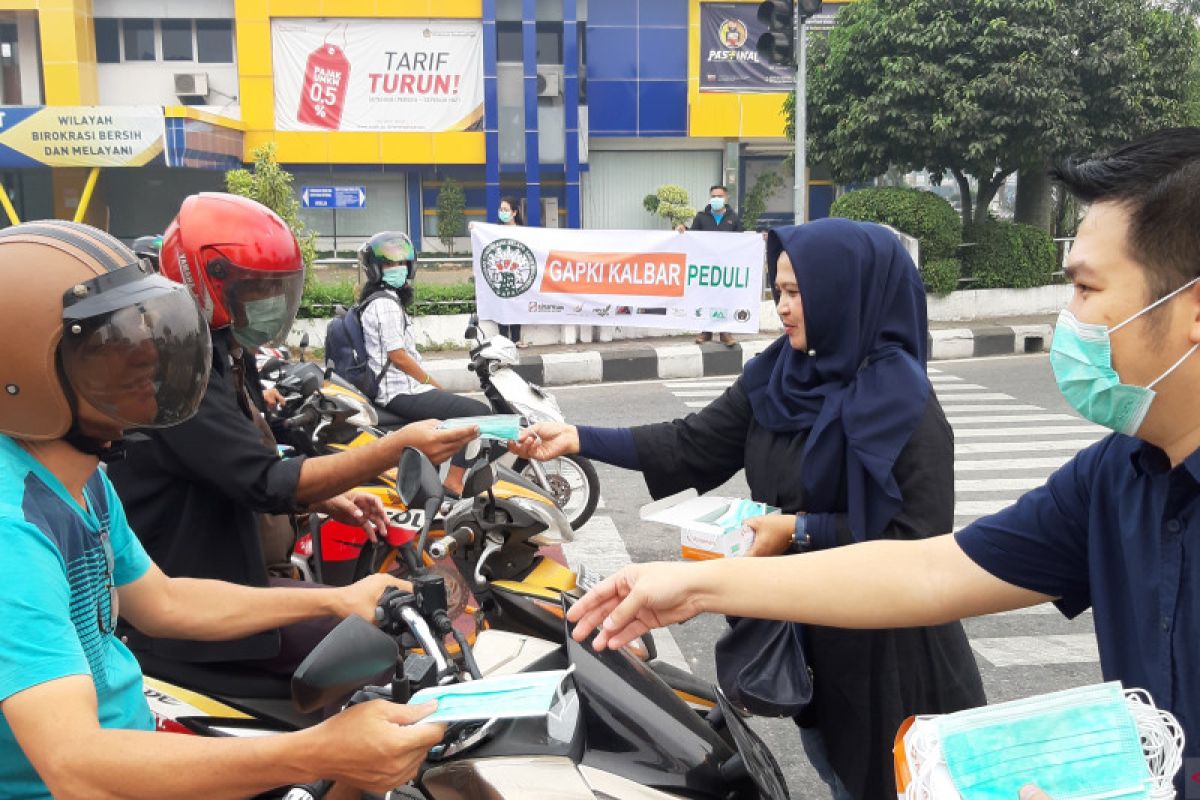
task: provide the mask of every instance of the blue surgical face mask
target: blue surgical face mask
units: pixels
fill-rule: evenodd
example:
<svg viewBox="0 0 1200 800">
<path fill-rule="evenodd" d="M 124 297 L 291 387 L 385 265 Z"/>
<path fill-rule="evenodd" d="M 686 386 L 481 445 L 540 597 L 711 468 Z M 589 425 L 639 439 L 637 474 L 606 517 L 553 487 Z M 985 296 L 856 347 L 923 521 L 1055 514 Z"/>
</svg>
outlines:
<svg viewBox="0 0 1200 800">
<path fill-rule="evenodd" d="M 409 271 L 407 266 L 402 265 L 385 268 L 382 273 L 382 280 L 384 284 L 394 289 L 401 289 L 408 280 Z"/>
<path fill-rule="evenodd" d="M 255 349 L 272 341 L 283 335 L 289 326 L 287 297 L 279 295 L 274 297 L 244 302 L 244 311 L 247 322 L 244 326 L 233 326 L 232 331 L 234 336 L 243 347 Z"/>
<path fill-rule="evenodd" d="M 1142 425 L 1156 395 L 1154 387 L 1176 370 L 1200 345 L 1196 345 L 1146 388 L 1122 383 L 1112 364 L 1111 335 L 1138 318 L 1167 302 L 1196 283 L 1199 279 L 1193 280 L 1113 327 L 1082 322 L 1066 308 L 1061 313 L 1055 329 L 1050 358 L 1057 384 L 1068 403 L 1086 419 L 1126 435 L 1135 435 Z"/>
<path fill-rule="evenodd" d="M 564 679 L 573 671 L 572 667 L 565 670 L 542 671 L 495 677 L 421 690 L 412 696 L 409 703 L 414 705 L 436 699 L 438 707 L 431 715 L 422 719 L 421 723 L 437 723 L 498 718 L 538 717 L 547 715 L 561 692 Z"/>
<path fill-rule="evenodd" d="M 1053 798 L 1128 798 L 1148 796 L 1152 780 L 1142 746 L 1137 723 L 1119 682 L 1110 682 L 942 716 L 936 720 L 942 754 L 955 785 L 962 796 L 980 800 L 1014 800 L 1024 785 L 1034 783 Z"/>
<path fill-rule="evenodd" d="M 722 197 L 710 197 L 710 207 L 713 212 L 721 212 L 725 207 L 725 199 Z"/>
<path fill-rule="evenodd" d="M 714 524 L 727 530 L 741 527 L 748 519 L 766 514 L 769 508 L 764 504 L 748 500 L 738 500 L 731 504 L 726 513 L 717 519 Z"/>
<path fill-rule="evenodd" d="M 506 211 L 500 210 L 498 214 L 499 221 L 504 224 L 508 224 L 512 221 L 514 216 L 512 211 Z"/>
<path fill-rule="evenodd" d="M 472 417 L 455 418 L 446 420 L 439 425 L 439 429 L 453 429 L 478 425 L 480 438 L 487 438 L 505 442 L 517 440 L 521 429 L 521 415 L 512 415 L 491 415 Z"/>
</svg>

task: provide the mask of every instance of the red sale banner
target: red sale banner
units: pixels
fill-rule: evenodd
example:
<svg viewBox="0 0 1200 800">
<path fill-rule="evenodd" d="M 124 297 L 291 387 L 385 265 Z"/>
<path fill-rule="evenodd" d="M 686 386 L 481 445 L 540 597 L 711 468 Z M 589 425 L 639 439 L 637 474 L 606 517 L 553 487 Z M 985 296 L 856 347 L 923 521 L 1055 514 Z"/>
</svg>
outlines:
<svg viewBox="0 0 1200 800">
<path fill-rule="evenodd" d="M 477 19 L 310 19 L 289 17 L 271 20 L 275 126 L 278 131 L 365 132 L 483 131 L 483 24 Z"/>
<path fill-rule="evenodd" d="M 297 118 L 299 122 L 335 131 L 340 128 L 350 70 L 350 63 L 342 49 L 327 42 L 308 56 L 304 72 L 304 81 L 301 91 Z"/>
</svg>

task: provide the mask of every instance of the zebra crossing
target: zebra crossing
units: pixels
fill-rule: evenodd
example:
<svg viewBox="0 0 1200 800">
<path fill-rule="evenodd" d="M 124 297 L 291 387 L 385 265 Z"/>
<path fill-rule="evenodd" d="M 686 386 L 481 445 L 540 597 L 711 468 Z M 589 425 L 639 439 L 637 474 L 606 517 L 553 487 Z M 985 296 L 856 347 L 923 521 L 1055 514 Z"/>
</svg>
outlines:
<svg viewBox="0 0 1200 800">
<path fill-rule="evenodd" d="M 976 384 L 941 369 L 929 368 L 930 379 L 955 434 L 955 530 L 1009 506 L 1024 493 L 1043 484 L 1049 476 L 1082 449 L 1104 437 L 1109 431 L 1074 415 L 1047 410 L 992 387 Z M 1046 605 L 967 622 L 966 628 L 991 692 L 990 672 L 1001 676 L 1014 668 L 1059 665 L 1095 665 L 1098 675 L 1098 655 L 1089 612 L 1073 622 L 1063 621 L 1054 607 Z M 736 380 L 732 376 L 701 380 L 667 381 L 663 385 L 689 409 L 703 408 Z M 997 621 L 1004 620 L 1003 631 L 998 631 Z"/>
</svg>

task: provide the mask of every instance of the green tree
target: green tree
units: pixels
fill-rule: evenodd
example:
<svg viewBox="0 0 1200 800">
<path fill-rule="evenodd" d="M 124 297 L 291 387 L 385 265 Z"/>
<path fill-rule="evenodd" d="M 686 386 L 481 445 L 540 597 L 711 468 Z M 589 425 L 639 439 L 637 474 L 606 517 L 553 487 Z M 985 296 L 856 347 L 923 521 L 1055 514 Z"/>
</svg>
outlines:
<svg viewBox="0 0 1200 800">
<path fill-rule="evenodd" d="M 316 234 L 307 230 L 305 225 L 299 218 L 299 203 L 293 191 L 293 176 L 278 165 L 275 143 L 266 143 L 253 150 L 253 167 L 249 170 L 240 168 L 227 172 L 225 176 L 226 189 L 231 193 L 249 198 L 263 204 L 279 215 L 297 237 L 306 269 L 305 275 L 307 292 L 311 278 L 311 267 L 316 255 Z"/>
<path fill-rule="evenodd" d="M 465 194 L 460 184 L 453 177 L 446 177 L 443 181 L 437 196 L 436 206 L 438 217 L 437 229 L 439 239 L 442 243 L 447 253 L 453 253 L 454 239 L 463 234 L 465 227 Z"/>
<path fill-rule="evenodd" d="M 785 184 L 785 180 L 779 171 L 770 170 L 759 175 L 752 186 L 746 193 L 742 209 L 742 218 L 744 226 L 748 231 L 756 228 L 759 218 L 766 210 L 768 202 Z"/>
<path fill-rule="evenodd" d="M 643 201 L 643 206 L 649 213 L 654 214 L 668 220 L 672 228 L 682 225 L 686 225 L 694 219 L 696 211 L 689 203 L 689 196 L 686 190 L 676 185 L 667 184 L 659 187 L 655 193 L 646 195 Z"/>
<path fill-rule="evenodd" d="M 943 0 L 860 0 L 843 8 L 828 39 L 814 38 L 808 91 L 811 159 L 828 163 L 838 181 L 867 181 L 895 166 L 952 175 L 960 190 L 964 228 L 987 220 L 989 204 L 1010 174 L 1019 170 L 1035 174 L 1060 155 L 1097 149 L 1180 118 L 1186 69 L 1169 75 L 1171 66 L 1190 62 L 1195 48 L 1194 25 L 1186 15 L 1139 0 L 981 0 L 947 3 Z"/>
</svg>

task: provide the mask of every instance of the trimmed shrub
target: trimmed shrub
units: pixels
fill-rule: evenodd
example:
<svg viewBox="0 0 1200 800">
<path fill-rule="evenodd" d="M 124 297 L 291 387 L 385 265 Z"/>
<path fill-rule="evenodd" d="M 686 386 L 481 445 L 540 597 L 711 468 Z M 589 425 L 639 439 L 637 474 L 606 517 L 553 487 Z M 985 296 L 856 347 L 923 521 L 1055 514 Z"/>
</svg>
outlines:
<svg viewBox="0 0 1200 800">
<path fill-rule="evenodd" d="M 957 289 L 961 272 L 961 264 L 958 259 L 948 258 L 939 259 L 926 261 L 920 268 L 921 277 L 928 293 L 939 295 L 946 295 Z"/>
<path fill-rule="evenodd" d="M 475 301 L 475 288 L 473 284 L 433 285 L 422 285 L 418 283 L 416 287 L 416 295 L 414 305 L 414 316 L 448 315 L 472 313 L 476 310 Z"/>
<path fill-rule="evenodd" d="M 966 274 L 975 279 L 972 288 L 1032 288 L 1053 282 L 1053 273 L 1056 269 L 1056 248 L 1050 234 L 1034 226 L 991 219 L 988 223 L 971 228 L 966 237 L 975 244 L 963 249 L 963 266 Z"/>
<path fill-rule="evenodd" d="M 475 287 L 471 284 L 435 285 L 424 285 L 417 283 L 413 311 L 414 316 L 453 315 L 475 312 Z M 304 297 L 298 314 L 298 318 L 323 318 L 332 317 L 336 305 L 348 307 L 357 301 L 360 290 L 351 280 L 325 284 L 316 283 Z"/>
<path fill-rule="evenodd" d="M 922 263 L 956 257 L 958 246 L 962 240 L 962 219 L 947 200 L 931 192 L 901 187 L 875 187 L 856 190 L 843 195 L 834 202 L 830 212 L 831 216 L 885 224 L 918 239 L 920 243 L 920 259 Z"/>
</svg>

